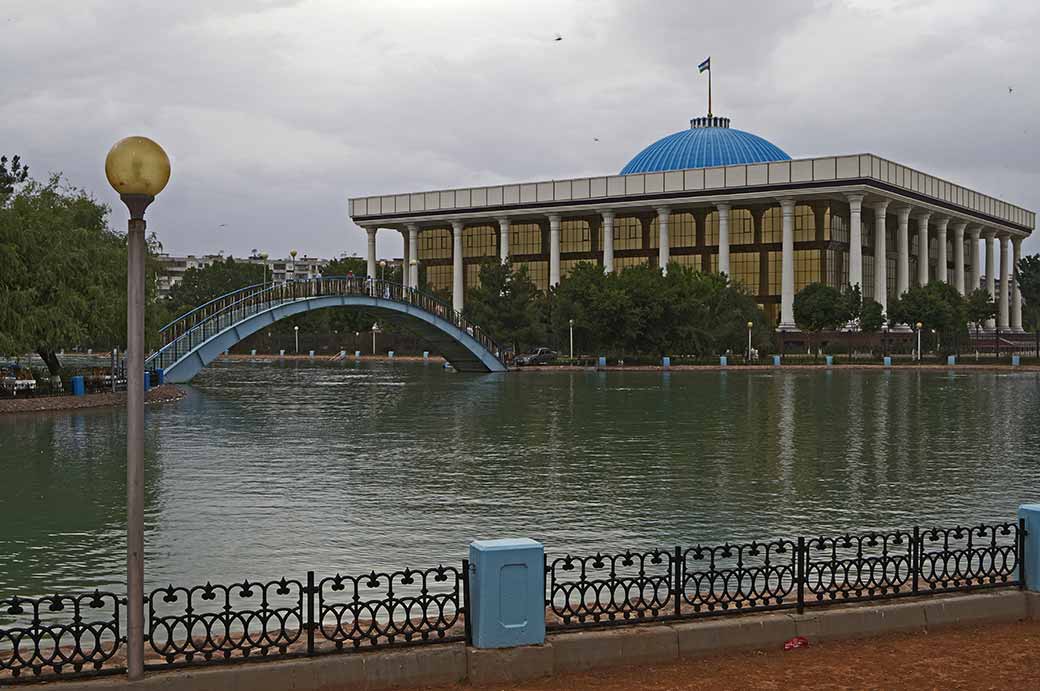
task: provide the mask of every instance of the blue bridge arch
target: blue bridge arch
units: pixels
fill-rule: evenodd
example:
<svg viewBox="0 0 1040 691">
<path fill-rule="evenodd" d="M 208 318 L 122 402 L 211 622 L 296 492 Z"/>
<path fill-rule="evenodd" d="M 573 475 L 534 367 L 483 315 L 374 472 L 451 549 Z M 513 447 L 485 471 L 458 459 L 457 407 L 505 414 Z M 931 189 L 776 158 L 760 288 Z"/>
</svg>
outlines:
<svg viewBox="0 0 1040 691">
<path fill-rule="evenodd" d="M 381 315 L 381 320 L 400 323 L 428 343 L 459 371 L 504 372 L 507 368 L 493 339 L 447 304 L 428 294 L 384 281 L 349 276 L 316 278 L 311 280 L 249 286 L 221 296 L 181 316 L 161 329 L 162 346 L 146 360 L 146 370 L 163 369 L 166 381 L 187 382 L 222 353 L 250 335 L 282 319 L 312 310 L 334 307 L 356 308 Z"/>
</svg>

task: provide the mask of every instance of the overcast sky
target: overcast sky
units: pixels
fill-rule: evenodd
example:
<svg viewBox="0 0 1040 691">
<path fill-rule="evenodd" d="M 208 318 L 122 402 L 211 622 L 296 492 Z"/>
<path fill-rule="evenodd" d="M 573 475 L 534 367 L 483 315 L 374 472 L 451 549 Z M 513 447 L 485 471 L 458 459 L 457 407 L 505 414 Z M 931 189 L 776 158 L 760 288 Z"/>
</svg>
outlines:
<svg viewBox="0 0 1040 691">
<path fill-rule="evenodd" d="M 119 226 L 125 212 L 103 177 L 103 159 L 113 141 L 130 134 L 148 135 L 162 144 L 174 162 L 170 185 L 148 212 L 149 224 L 172 254 L 226 251 L 240 256 L 255 248 L 283 257 L 292 249 L 319 257 L 364 252 L 364 233 L 347 219 L 347 197 L 616 172 L 643 147 L 706 112 L 706 83 L 695 67 L 707 56 L 712 58 L 715 113 L 732 117 L 732 125 L 767 138 L 795 157 L 872 152 L 1034 210 L 1040 207 L 1040 125 L 1035 117 L 1040 110 L 1040 2 L 700 2 L 429 1 L 424 2 L 268 1 L 3 0 L 0 4 L 0 153 L 20 154 L 38 178 L 58 170 L 112 206 Z M 401 256 L 400 234 L 383 231 L 379 254 Z M 1040 237 L 1026 241 L 1026 252 L 1040 252 Z"/>
</svg>

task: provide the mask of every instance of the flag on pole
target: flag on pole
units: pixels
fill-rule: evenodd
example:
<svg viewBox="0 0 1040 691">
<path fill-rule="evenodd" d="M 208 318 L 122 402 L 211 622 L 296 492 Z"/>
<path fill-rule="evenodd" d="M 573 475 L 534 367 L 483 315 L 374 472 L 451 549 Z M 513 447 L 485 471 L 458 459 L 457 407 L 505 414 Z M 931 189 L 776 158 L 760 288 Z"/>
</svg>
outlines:
<svg viewBox="0 0 1040 691">
<path fill-rule="evenodd" d="M 703 73 L 705 71 L 710 71 L 710 56 L 698 65 L 699 73 Z"/>
</svg>

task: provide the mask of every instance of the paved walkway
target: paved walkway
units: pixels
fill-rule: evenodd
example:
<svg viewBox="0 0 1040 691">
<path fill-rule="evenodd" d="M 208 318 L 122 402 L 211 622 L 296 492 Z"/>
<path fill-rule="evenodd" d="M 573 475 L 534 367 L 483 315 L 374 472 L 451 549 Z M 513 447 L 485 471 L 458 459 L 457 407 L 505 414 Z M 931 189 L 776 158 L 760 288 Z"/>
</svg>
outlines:
<svg viewBox="0 0 1040 691">
<path fill-rule="evenodd" d="M 1040 620 L 1007 624 L 946 629 L 929 633 L 893 634 L 885 637 L 816 644 L 786 652 L 781 649 L 735 653 L 668 664 L 570 675 L 513 685 L 435 687 L 440 691 L 510 689 L 529 691 L 666 691 L 749 689 L 944 689 L 1040 689 Z"/>
</svg>

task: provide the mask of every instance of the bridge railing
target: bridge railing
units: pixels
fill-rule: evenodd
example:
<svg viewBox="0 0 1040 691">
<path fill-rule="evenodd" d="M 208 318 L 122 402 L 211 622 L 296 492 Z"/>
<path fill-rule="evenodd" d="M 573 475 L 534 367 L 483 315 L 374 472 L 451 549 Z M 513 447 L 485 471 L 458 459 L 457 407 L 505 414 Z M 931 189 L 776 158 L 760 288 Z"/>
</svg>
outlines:
<svg viewBox="0 0 1040 691">
<path fill-rule="evenodd" d="M 426 293 L 391 282 L 357 276 L 336 276 L 247 287 L 228 293 L 186 314 L 164 327 L 161 333 L 163 345 L 147 362 L 148 369 L 168 368 L 193 350 L 221 332 L 249 317 L 281 305 L 312 298 L 331 296 L 367 296 L 415 306 L 446 321 L 465 332 L 496 357 L 501 357 L 498 345 L 490 336 L 446 303 Z"/>
</svg>

